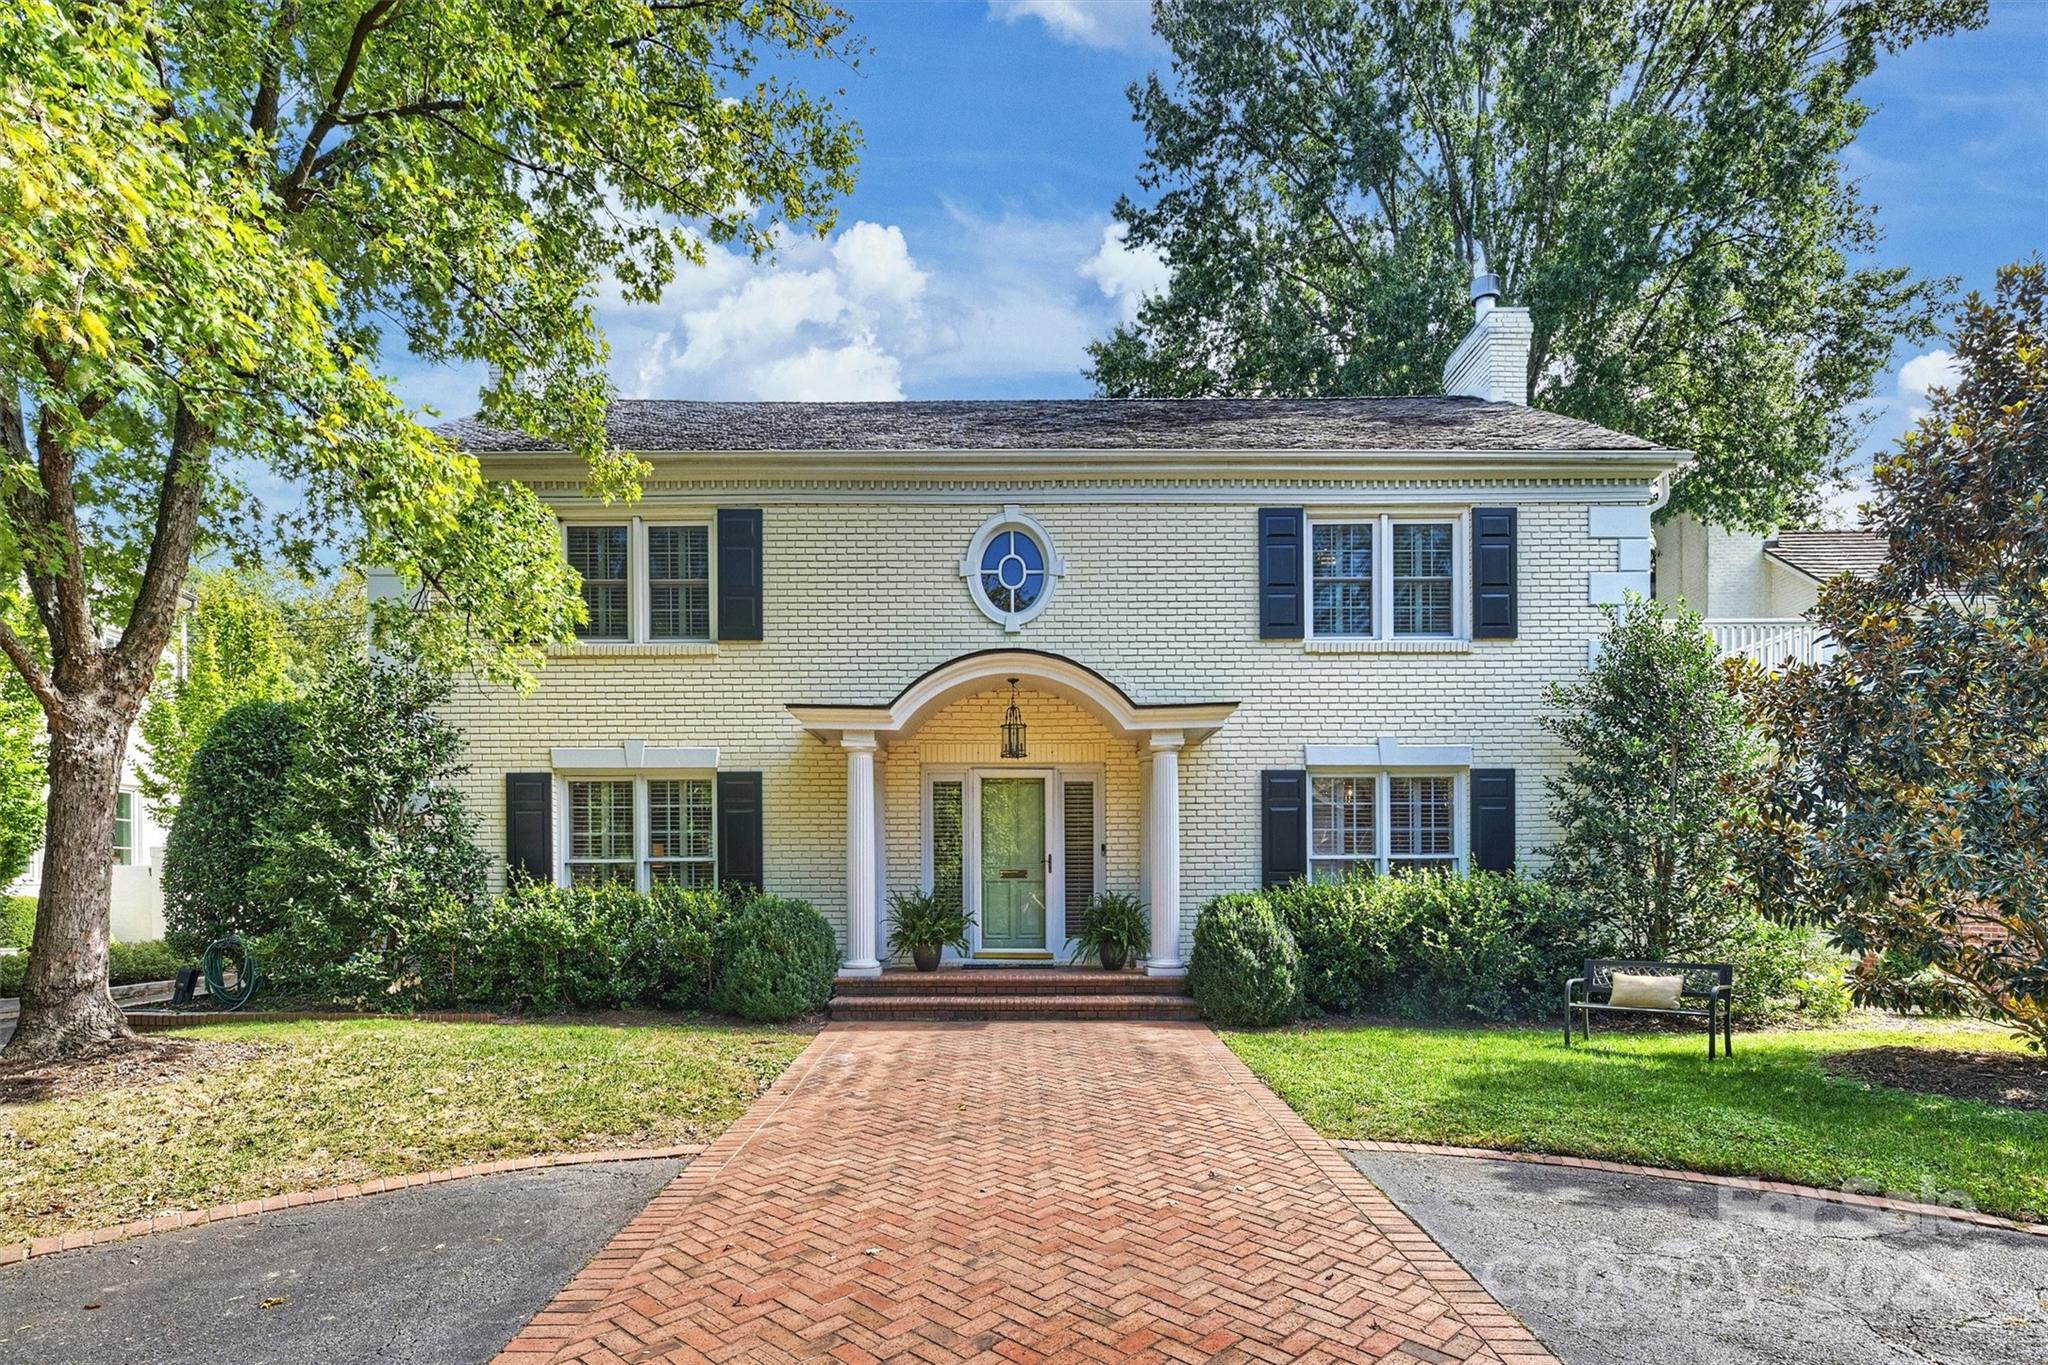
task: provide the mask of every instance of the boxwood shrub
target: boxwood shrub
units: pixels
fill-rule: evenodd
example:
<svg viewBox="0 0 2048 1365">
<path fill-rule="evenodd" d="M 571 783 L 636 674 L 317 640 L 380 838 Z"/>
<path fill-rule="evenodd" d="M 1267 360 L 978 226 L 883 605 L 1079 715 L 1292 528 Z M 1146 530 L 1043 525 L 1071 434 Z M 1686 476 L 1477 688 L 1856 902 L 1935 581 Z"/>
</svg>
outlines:
<svg viewBox="0 0 2048 1365">
<path fill-rule="evenodd" d="M 430 917 L 416 944 L 421 998 L 430 1005 L 483 1006 L 534 1013 L 640 1007 L 686 1010 L 706 1008 L 711 994 L 712 934 L 726 913 L 725 899 L 719 892 L 662 886 L 645 895 L 624 887 L 567 888 L 529 883 L 514 887 L 507 895 L 475 905 L 449 902 Z"/>
<path fill-rule="evenodd" d="M 1198 919 L 1189 971 L 1190 988 L 1202 1013 L 1217 1023 L 1232 1027 L 1264 1027 L 1290 1022 L 1304 1013 L 1302 955 L 1290 931 L 1261 896 L 1229 893 L 1209 902 Z"/>
<path fill-rule="evenodd" d="M 715 930 L 712 1008 L 749 1020 L 770 1022 L 790 1020 L 824 1007 L 831 995 L 840 955 L 833 929 L 807 901 L 758 894 L 741 901 Z"/>
</svg>

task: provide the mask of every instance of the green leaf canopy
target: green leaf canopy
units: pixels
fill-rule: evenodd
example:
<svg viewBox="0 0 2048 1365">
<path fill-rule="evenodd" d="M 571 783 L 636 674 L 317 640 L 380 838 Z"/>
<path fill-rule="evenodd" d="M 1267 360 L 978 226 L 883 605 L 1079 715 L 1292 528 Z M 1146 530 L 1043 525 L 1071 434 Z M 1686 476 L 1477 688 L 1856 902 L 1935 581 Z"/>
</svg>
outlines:
<svg viewBox="0 0 2048 1365">
<path fill-rule="evenodd" d="M 1853 93 L 1883 53 L 1985 18 L 1984 0 L 1689 0 L 1155 0 L 1156 27 L 1173 54 L 1172 73 L 1131 87 L 1148 146 L 1140 180 L 1148 199 L 1118 205 L 1130 245 L 1163 253 L 1172 285 L 1092 351 L 1100 391 L 1113 395 L 1437 393 L 1442 364 L 1472 322 L 1466 287 L 1479 246 L 1510 300 L 1532 310 L 1531 394 L 1538 405 L 1697 453 L 1669 508 L 1763 530 L 1804 516 L 1862 434 L 1856 411 L 1900 339 L 1926 335 L 1937 288 L 1866 262 L 1880 235 L 1840 157 L 1870 111 Z"/>
</svg>

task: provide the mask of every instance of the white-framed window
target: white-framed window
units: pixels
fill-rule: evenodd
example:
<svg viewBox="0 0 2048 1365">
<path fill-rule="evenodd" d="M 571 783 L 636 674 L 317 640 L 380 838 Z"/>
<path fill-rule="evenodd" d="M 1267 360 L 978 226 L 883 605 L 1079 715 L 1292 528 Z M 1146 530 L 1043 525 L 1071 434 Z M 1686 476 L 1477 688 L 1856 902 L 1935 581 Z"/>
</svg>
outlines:
<svg viewBox="0 0 2048 1365">
<path fill-rule="evenodd" d="M 1377 771 L 1373 772 L 1310 772 L 1309 863 L 1312 877 L 1321 880 L 1434 867 L 1454 869 L 1464 866 L 1466 835 L 1462 813 L 1465 774 L 1454 772 Z"/>
<path fill-rule="evenodd" d="M 134 812 L 135 794 L 129 790 L 117 791 L 113 833 L 113 852 L 115 865 L 132 866 L 136 860 L 136 846 Z"/>
<path fill-rule="evenodd" d="M 1464 554 L 1465 524 L 1462 514 L 1436 513 L 1335 515 L 1313 519 L 1310 526 L 1311 638 L 1381 640 L 1461 638 L 1466 631 Z"/>
<path fill-rule="evenodd" d="M 644 891 L 660 883 L 703 889 L 717 885 L 714 784 L 710 777 L 575 777 L 563 779 L 563 864 L 566 881 L 572 885 L 624 884 Z"/>
<path fill-rule="evenodd" d="M 977 530 L 959 564 L 959 574 L 966 582 L 972 599 L 981 612 L 1009 632 L 1019 631 L 1046 608 L 1067 568 L 1063 557 L 1058 553 L 1046 528 L 1016 505 L 1005 505 L 1002 511 L 986 519 Z"/>
<path fill-rule="evenodd" d="M 578 638 L 592 643 L 648 643 L 709 642 L 712 638 L 715 567 L 710 520 L 651 520 L 635 517 L 611 522 L 568 520 L 563 523 L 563 546 L 569 565 L 579 574 L 588 620 L 577 629 Z"/>
</svg>

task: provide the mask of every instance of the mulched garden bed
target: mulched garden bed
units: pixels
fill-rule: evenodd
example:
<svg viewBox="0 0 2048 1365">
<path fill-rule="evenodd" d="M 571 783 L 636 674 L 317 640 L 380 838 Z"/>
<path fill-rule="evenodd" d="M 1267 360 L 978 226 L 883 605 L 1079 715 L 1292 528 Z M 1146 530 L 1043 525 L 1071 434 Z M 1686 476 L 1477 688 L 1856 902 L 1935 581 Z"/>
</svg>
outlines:
<svg viewBox="0 0 2048 1365">
<path fill-rule="evenodd" d="M 1885 1046 L 1834 1053 L 1822 1059 L 1823 1068 L 1833 1074 L 1905 1091 L 1979 1101 L 2017 1109 L 2048 1110 L 2048 1059 L 2037 1054 L 1969 1051 L 1901 1046 Z"/>
</svg>

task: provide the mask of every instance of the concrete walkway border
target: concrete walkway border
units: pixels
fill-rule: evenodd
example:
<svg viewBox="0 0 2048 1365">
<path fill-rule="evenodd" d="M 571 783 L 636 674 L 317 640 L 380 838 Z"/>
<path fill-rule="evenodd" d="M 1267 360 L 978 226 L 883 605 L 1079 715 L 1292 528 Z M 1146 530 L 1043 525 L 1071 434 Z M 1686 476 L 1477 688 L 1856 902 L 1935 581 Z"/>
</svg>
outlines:
<svg viewBox="0 0 2048 1365">
<path fill-rule="evenodd" d="M 385 1177 L 223 1204 L 204 1209 L 164 1214 L 97 1229 L 86 1229 L 29 1241 L 0 1244 L 0 1268 L 53 1254 L 243 1217 L 506 1172 L 616 1162 L 695 1157 L 705 1149 L 701 1144 L 664 1147 L 542 1154 Z"/>
<path fill-rule="evenodd" d="M 1951 1206 L 1910 1201 L 1753 1177 L 1744 1177 L 1535 1152 L 1376 1140 L 1328 1139 L 1336 1150 L 1481 1159 L 1570 1168 L 1718 1186 L 1753 1193 L 1785 1195 L 1856 1207 L 1935 1218 L 2048 1238 L 2048 1224 L 2030 1223 Z"/>
</svg>

